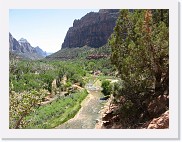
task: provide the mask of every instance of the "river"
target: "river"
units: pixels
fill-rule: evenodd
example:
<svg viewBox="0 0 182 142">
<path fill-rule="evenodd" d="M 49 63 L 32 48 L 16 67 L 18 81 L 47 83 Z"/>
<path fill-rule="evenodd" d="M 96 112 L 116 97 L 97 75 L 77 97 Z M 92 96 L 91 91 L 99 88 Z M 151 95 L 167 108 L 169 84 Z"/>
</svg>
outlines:
<svg viewBox="0 0 182 142">
<path fill-rule="evenodd" d="M 58 129 L 94 129 L 97 122 L 97 118 L 98 120 L 100 116 L 99 110 L 100 111 L 105 103 L 105 101 L 101 101 L 100 99 L 103 95 L 102 96 L 101 90 L 95 90 L 95 87 L 98 88 L 100 87 L 95 85 L 94 89 L 87 89 L 89 93 L 88 95 L 81 104 L 81 108 L 77 114 L 76 113 L 75 117 L 69 120 L 61 125 L 55 128 Z"/>
</svg>

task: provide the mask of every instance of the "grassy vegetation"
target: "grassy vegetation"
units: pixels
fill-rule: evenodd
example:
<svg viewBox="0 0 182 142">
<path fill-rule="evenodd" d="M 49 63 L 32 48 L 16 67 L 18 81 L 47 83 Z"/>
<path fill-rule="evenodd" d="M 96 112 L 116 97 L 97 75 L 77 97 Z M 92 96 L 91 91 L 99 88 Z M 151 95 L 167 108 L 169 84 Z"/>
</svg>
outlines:
<svg viewBox="0 0 182 142">
<path fill-rule="evenodd" d="M 79 110 L 81 106 L 81 103 L 87 95 L 88 94 L 86 90 L 79 92 L 63 98 L 60 98 L 47 105 L 43 106 L 40 106 L 35 112 L 28 116 L 26 118 L 27 121 L 30 121 L 29 125 L 24 128 L 38 129 L 42 129 L 40 128 L 46 129 L 53 128 L 61 124 L 74 117 Z"/>
<path fill-rule="evenodd" d="M 102 76 L 98 76 L 98 79 L 101 81 L 103 81 L 107 79 L 116 79 L 116 77 L 115 76 L 111 76 L 101 75 Z"/>
<path fill-rule="evenodd" d="M 107 44 L 99 48 L 92 48 L 88 46 L 73 48 L 68 48 L 62 49 L 51 55 L 46 57 L 46 60 L 56 60 L 54 59 L 59 60 L 81 60 L 81 59 L 85 60 L 87 56 L 94 54 L 99 54 L 110 55 L 111 51 L 111 49 Z"/>
</svg>

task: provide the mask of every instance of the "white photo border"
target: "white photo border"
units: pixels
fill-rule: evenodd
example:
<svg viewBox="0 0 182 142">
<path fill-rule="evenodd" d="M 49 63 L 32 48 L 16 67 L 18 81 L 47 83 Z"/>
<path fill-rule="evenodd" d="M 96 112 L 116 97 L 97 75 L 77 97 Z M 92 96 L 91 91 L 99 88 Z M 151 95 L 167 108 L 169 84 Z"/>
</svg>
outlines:
<svg viewBox="0 0 182 142">
<path fill-rule="evenodd" d="M 179 83 L 179 66 L 178 53 L 179 49 L 178 44 L 178 0 L 125 0 L 121 1 L 117 0 L 92 0 L 87 1 L 81 0 L 33 0 L 30 1 L 26 0 L 1 0 L 0 9 L 0 50 L 1 48 L 0 57 L 0 88 L 1 92 L 0 107 L 0 126 L 2 138 L 7 139 L 21 138 L 62 139 L 124 139 L 179 139 Z M 92 9 L 90 8 L 101 9 L 169 9 L 169 62 L 169 93 L 170 97 L 169 102 L 169 114 L 170 118 L 169 125 L 169 129 L 9 129 L 9 10 L 12 9 Z"/>
</svg>

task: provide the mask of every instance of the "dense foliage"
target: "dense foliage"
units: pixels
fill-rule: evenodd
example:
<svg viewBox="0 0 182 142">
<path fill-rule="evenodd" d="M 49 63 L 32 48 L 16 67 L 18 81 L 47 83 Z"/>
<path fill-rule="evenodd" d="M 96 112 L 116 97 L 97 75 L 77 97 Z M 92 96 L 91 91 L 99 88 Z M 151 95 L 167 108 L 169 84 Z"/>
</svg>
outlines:
<svg viewBox="0 0 182 142">
<path fill-rule="evenodd" d="M 20 60 L 15 57 L 11 56 L 10 61 L 9 71 L 10 71 L 9 77 L 10 93 L 10 128 L 25 128 L 31 123 L 32 119 L 27 120 L 29 114 L 35 114 L 32 112 L 36 111 L 37 107 L 41 102 L 45 100 L 45 96 L 55 97 L 61 95 L 62 92 L 68 92 L 68 94 L 75 92 L 74 91 L 71 85 L 76 84 L 81 87 L 85 87 L 85 83 L 89 82 L 90 78 L 92 78 L 92 74 L 97 71 L 101 71 L 101 75 L 109 75 L 114 69 L 108 59 L 100 59 L 96 60 L 92 59 L 88 60 L 79 58 L 75 60 L 59 61 L 39 60 L 35 61 L 25 60 Z M 69 109 L 71 114 L 71 109 L 75 110 L 75 113 L 80 108 L 79 104 L 74 104 L 76 101 L 74 99 L 73 107 Z M 99 53 L 103 51 L 103 49 L 100 49 L 96 52 Z M 43 127 L 41 122 L 39 127 Z M 68 120 L 68 117 L 63 120 Z M 30 125 L 34 128 L 33 124 Z M 107 49 L 105 52 L 108 53 Z M 52 116 L 53 118 L 57 116 Z M 45 127 L 50 127 L 49 125 Z M 80 98 L 82 100 L 81 95 Z"/>
<path fill-rule="evenodd" d="M 116 26 L 109 42 L 112 49 L 112 53 L 111 60 L 118 70 L 120 77 L 123 82 L 115 86 L 114 94 L 116 102 L 118 102 L 120 106 L 120 110 L 116 114 L 120 113 L 122 117 L 122 123 L 124 127 L 133 127 L 132 125 L 140 122 L 147 118 L 150 118 L 150 114 L 148 114 L 147 108 L 150 102 L 159 96 L 164 94 L 168 96 L 169 82 L 169 53 L 168 55 L 169 47 L 169 10 L 162 9 L 164 10 L 121 10 Z"/>
<path fill-rule="evenodd" d="M 102 93 L 106 96 L 111 94 L 112 88 L 112 84 L 111 86 L 110 81 L 106 80 L 105 79 L 102 83 L 101 87 L 103 88 Z"/>
<path fill-rule="evenodd" d="M 58 69 L 53 65 L 48 64 L 38 61 L 26 61 L 10 60 L 10 76 L 9 81 L 10 79 L 10 85 L 11 83 L 13 87 L 13 91 L 18 92 L 22 92 L 22 91 L 35 89 L 36 90 L 45 89 L 51 91 L 51 84 L 54 78 L 56 78 L 56 77 L 58 73 Z"/>
<path fill-rule="evenodd" d="M 42 88 L 48 90 L 50 93 L 52 88 L 52 83 L 54 79 L 57 79 L 57 85 L 58 85 L 63 77 L 63 76 L 67 76 L 68 82 L 70 81 L 72 83 L 78 82 L 82 82 L 82 77 L 86 75 L 85 71 L 80 64 L 81 63 L 71 62 L 66 62 L 51 61 L 53 62 L 45 61 L 18 61 L 12 60 L 14 61 L 10 61 L 10 82 L 11 86 L 9 87 L 13 86 L 13 91 L 17 92 L 21 92 L 27 90 L 35 89 L 38 90 Z"/>
<path fill-rule="evenodd" d="M 71 118 L 75 116 L 76 112 L 77 113 L 81 106 L 80 105 L 83 100 L 87 95 L 88 94 L 86 90 L 83 90 L 83 91 L 75 93 L 65 97 L 59 98 L 51 103 L 41 106 L 35 110 L 36 111 L 32 113 L 26 117 L 26 120 L 31 122 L 25 127 L 24 128 L 38 129 L 53 128 L 65 122 Z"/>
<path fill-rule="evenodd" d="M 95 71 L 99 70 L 105 75 L 113 75 L 114 70 L 115 72 L 115 68 L 111 63 L 111 62 L 109 58 L 111 54 L 111 47 L 107 44 L 103 46 L 98 48 L 93 48 L 86 46 L 79 48 L 68 48 L 62 49 L 59 51 L 45 58 L 47 59 L 44 59 L 48 61 L 57 60 L 69 62 L 79 63 L 80 66 L 87 71 Z M 97 58 L 95 59 L 94 57 L 101 56 L 103 55 L 105 57 L 101 58 Z M 93 57 L 88 59 L 89 56 Z"/>
<path fill-rule="evenodd" d="M 27 120 L 25 123 L 25 117 L 35 110 L 36 106 L 42 102 L 44 97 L 50 94 L 53 98 L 55 94 L 56 95 L 59 95 L 57 91 L 59 90 L 62 91 L 61 88 L 65 88 L 66 92 L 68 87 L 70 87 L 73 83 L 80 82 L 80 84 L 84 85 L 84 83 L 83 78 L 86 74 L 85 70 L 81 67 L 79 63 L 65 62 L 51 61 L 53 62 L 41 61 L 31 61 L 11 59 L 10 62 L 10 78 L 9 76 L 10 84 L 10 128 L 21 128 L 27 125 L 28 125 Z M 65 80 L 65 84 L 62 83 L 63 76 L 67 76 L 67 80 Z M 54 80 L 56 80 L 56 84 L 54 86 L 53 84 Z"/>
</svg>

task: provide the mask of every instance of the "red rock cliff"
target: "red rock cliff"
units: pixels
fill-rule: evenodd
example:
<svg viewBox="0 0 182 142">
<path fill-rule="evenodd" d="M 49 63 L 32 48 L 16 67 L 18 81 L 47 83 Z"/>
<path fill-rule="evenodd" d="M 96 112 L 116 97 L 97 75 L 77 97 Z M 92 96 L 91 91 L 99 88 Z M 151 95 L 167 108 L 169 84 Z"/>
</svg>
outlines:
<svg viewBox="0 0 182 142">
<path fill-rule="evenodd" d="M 73 25 L 73 27 L 70 27 L 68 31 L 64 40 L 64 43 L 62 44 L 62 48 L 67 48 L 82 47 L 86 45 L 92 47 L 96 47 L 94 48 L 100 47 L 107 43 L 107 41 L 112 32 L 116 22 L 119 12 L 119 10 L 115 9 L 101 9 L 103 10 L 99 10 L 99 12 L 91 12 L 85 15 L 85 16 L 78 20 L 74 20 Z"/>
</svg>

